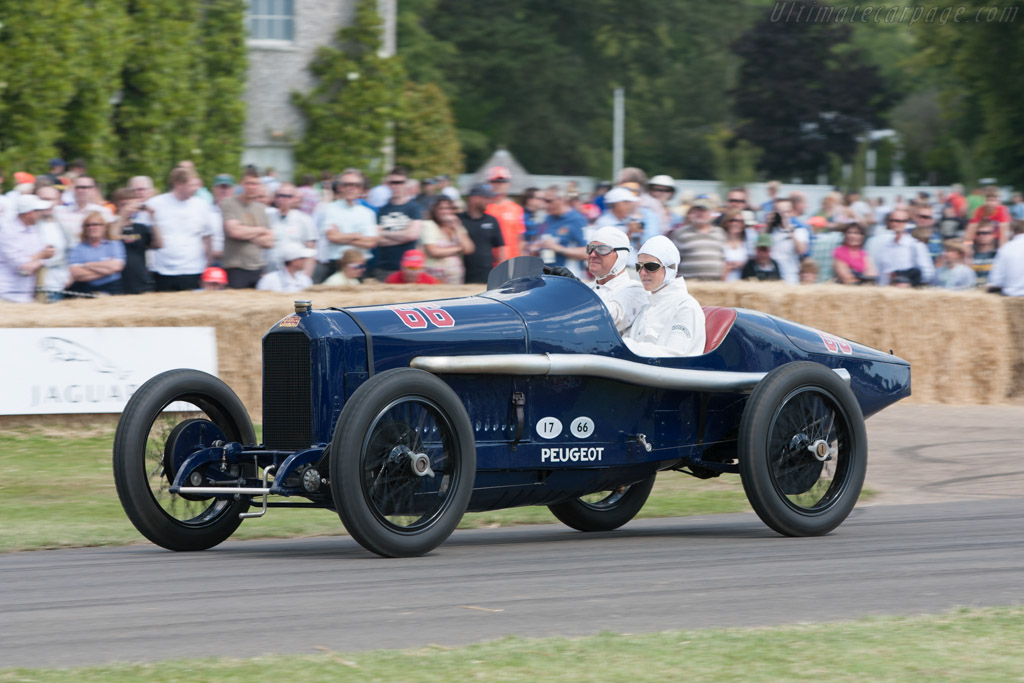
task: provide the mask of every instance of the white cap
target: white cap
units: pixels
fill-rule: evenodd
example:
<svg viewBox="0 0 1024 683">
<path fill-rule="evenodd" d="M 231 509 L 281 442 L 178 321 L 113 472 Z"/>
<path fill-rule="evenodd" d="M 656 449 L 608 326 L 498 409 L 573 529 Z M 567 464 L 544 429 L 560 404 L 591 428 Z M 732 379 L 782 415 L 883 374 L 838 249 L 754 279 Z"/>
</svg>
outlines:
<svg viewBox="0 0 1024 683">
<path fill-rule="evenodd" d="M 662 235 L 658 235 L 647 240 L 639 249 L 638 254 L 646 254 L 657 258 L 666 269 L 666 276 L 662 287 L 673 282 L 676 278 L 680 256 L 680 252 L 670 239 Z"/>
<path fill-rule="evenodd" d="M 315 251 L 296 242 L 289 241 L 282 246 L 279 252 L 280 257 L 283 262 L 287 263 L 296 259 L 311 257 L 315 255 Z"/>
<path fill-rule="evenodd" d="M 625 201 L 631 201 L 635 202 L 639 201 L 638 196 L 628 189 L 623 187 L 615 187 L 604 195 L 604 204 L 609 205 Z"/>
<path fill-rule="evenodd" d="M 601 243 L 612 247 L 616 249 L 617 258 L 615 263 L 608 275 L 616 275 L 620 272 L 625 269 L 629 258 L 630 250 L 630 243 L 628 235 L 621 229 L 615 226 L 606 226 L 595 231 L 591 237 L 590 242 Z"/>
<path fill-rule="evenodd" d="M 655 176 L 648 181 L 648 186 L 658 186 L 671 187 L 675 192 L 675 182 L 673 178 L 665 174 L 660 174 Z"/>
<path fill-rule="evenodd" d="M 52 205 L 52 203 L 42 199 L 33 194 L 24 194 L 17 198 L 17 210 L 19 215 L 33 211 L 49 209 Z"/>
</svg>

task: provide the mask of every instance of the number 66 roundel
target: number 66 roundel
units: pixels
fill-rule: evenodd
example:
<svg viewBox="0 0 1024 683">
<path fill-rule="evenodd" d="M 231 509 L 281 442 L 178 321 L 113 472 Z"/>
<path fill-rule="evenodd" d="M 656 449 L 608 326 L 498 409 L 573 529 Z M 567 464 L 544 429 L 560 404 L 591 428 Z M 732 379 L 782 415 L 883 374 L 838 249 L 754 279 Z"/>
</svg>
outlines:
<svg viewBox="0 0 1024 683">
<path fill-rule="evenodd" d="M 402 322 L 411 329 L 424 329 L 431 325 L 445 328 L 455 326 L 455 320 L 447 311 L 442 308 L 434 306 L 422 305 L 418 306 L 406 306 L 396 307 L 392 309 Z"/>
</svg>

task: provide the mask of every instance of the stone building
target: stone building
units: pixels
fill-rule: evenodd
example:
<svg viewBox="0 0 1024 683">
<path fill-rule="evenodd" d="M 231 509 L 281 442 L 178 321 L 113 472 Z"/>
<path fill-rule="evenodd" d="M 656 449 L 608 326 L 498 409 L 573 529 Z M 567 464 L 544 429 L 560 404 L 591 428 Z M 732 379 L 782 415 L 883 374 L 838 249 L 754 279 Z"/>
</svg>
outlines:
<svg viewBox="0 0 1024 683">
<path fill-rule="evenodd" d="M 307 68 L 317 48 L 330 43 L 339 27 L 352 21 L 357 0 L 250 0 L 247 21 L 248 68 L 246 90 L 247 113 L 244 131 L 245 141 L 242 162 L 264 168 L 270 166 L 276 169 L 280 179 L 291 179 L 294 165 L 293 146 L 302 134 L 302 121 L 298 111 L 291 105 L 291 92 L 308 90 L 313 83 Z M 383 54 L 393 54 L 395 49 L 395 22 L 396 0 L 377 0 L 384 23 Z"/>
</svg>

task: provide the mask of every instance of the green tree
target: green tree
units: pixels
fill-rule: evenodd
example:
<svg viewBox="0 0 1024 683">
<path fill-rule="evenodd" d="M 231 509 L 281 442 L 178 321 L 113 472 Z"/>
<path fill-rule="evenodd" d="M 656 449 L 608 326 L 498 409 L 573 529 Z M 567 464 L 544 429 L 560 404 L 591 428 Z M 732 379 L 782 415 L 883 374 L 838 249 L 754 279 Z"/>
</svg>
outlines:
<svg viewBox="0 0 1024 683">
<path fill-rule="evenodd" d="M 244 95 L 247 63 L 244 20 L 246 0 L 204 0 L 202 9 L 200 53 L 202 62 L 201 77 L 205 80 L 207 96 L 205 105 L 206 115 L 199 133 L 199 148 L 203 151 L 197 163 L 201 175 L 208 178 L 216 173 L 233 172 L 239 168 L 244 144 L 243 133 L 246 111 Z"/>
<path fill-rule="evenodd" d="M 200 22 L 200 0 L 130 0 L 126 5 L 131 24 L 128 36 L 129 46 L 123 76 L 123 98 L 115 114 L 115 130 L 120 142 L 120 169 L 122 176 L 141 174 L 153 176 L 159 185 L 173 166 L 183 158 L 192 158 L 201 168 L 206 164 L 199 143 L 205 115 L 208 91 L 198 47 L 201 43 Z"/>
<path fill-rule="evenodd" d="M 118 141 L 114 134 L 112 118 L 115 104 L 121 93 L 121 76 L 127 53 L 128 18 L 121 0 L 95 0 L 90 3 L 74 3 L 76 17 L 67 30 L 74 41 L 74 56 L 68 63 L 73 65 L 69 74 L 76 92 L 63 111 L 59 149 L 66 159 L 81 158 L 87 160 L 90 173 L 101 181 L 113 181 L 117 175 Z"/>
<path fill-rule="evenodd" d="M 1 0 L 0 5 L 0 165 L 16 170 L 45 171 L 46 160 L 57 153 L 62 134 L 63 111 L 75 94 L 75 78 L 68 75 L 68 65 L 74 65 L 74 32 L 67 29 L 74 24 L 77 3 L 21 3 L 10 0 Z"/>
<path fill-rule="evenodd" d="M 293 102 L 304 118 L 305 134 L 295 148 L 298 175 L 353 166 L 380 172 L 379 163 L 383 146 L 401 112 L 403 87 L 407 77 L 398 58 L 379 56 L 381 23 L 374 0 L 359 0 L 353 24 L 338 30 L 335 45 L 319 48 L 309 67 L 316 84 L 308 94 L 293 93 Z"/>
<path fill-rule="evenodd" d="M 395 125 L 394 131 L 396 163 L 406 167 L 413 176 L 432 176 L 444 173 L 453 176 L 462 172 L 463 164 L 461 146 L 455 130 L 452 112 L 447 98 L 436 84 L 429 83 L 421 86 L 411 82 L 405 85 L 402 103 L 402 113 Z"/>
<path fill-rule="evenodd" d="M 737 139 L 735 133 L 724 126 L 718 126 L 715 131 L 706 137 L 712 165 L 712 176 L 721 182 L 725 190 L 752 182 L 757 179 L 756 167 L 763 152 L 745 140 Z"/>
</svg>

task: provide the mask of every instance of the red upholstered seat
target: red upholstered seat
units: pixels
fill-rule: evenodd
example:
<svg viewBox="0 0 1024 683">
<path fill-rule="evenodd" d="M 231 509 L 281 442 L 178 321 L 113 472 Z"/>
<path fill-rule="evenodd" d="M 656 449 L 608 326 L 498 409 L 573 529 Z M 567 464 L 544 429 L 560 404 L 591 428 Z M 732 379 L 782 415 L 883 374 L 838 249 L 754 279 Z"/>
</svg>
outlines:
<svg viewBox="0 0 1024 683">
<path fill-rule="evenodd" d="M 737 313 L 735 309 L 715 306 L 704 306 L 706 340 L 704 351 L 705 354 L 715 349 L 722 342 L 737 318 Z"/>
</svg>

